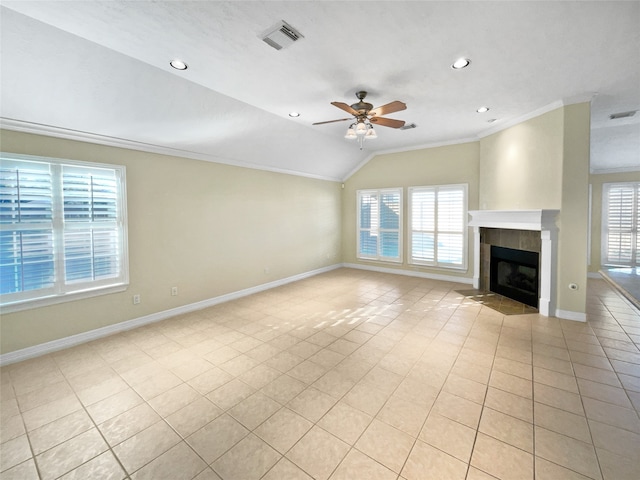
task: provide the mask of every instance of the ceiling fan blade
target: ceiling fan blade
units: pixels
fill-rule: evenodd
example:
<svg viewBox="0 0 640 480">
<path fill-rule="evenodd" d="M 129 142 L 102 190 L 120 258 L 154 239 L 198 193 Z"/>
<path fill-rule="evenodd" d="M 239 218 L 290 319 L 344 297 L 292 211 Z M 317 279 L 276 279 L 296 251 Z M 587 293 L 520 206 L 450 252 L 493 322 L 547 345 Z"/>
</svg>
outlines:
<svg viewBox="0 0 640 480">
<path fill-rule="evenodd" d="M 331 102 L 331 104 L 343 110 L 352 115 L 357 116 L 360 114 L 350 106 L 342 102 Z"/>
<path fill-rule="evenodd" d="M 405 125 L 405 121 L 380 117 L 373 117 L 369 120 L 374 124 L 394 128 L 399 128 Z"/>
<path fill-rule="evenodd" d="M 399 111 L 404 110 L 407 108 L 405 103 L 399 101 L 395 101 L 373 109 L 369 113 L 369 115 L 374 116 L 380 116 Z"/>
<path fill-rule="evenodd" d="M 346 121 L 349 120 L 353 121 L 355 119 L 351 118 L 343 118 L 345 119 L 340 119 L 328 121 L 318 122 L 311 124 L 314 125 L 318 125 L 330 123 Z"/>
</svg>

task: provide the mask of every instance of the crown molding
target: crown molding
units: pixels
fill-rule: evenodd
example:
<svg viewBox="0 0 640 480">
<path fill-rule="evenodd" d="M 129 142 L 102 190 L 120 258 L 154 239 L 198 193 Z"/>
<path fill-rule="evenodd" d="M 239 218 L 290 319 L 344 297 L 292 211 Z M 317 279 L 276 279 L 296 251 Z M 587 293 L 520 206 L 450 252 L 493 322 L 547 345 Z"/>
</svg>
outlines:
<svg viewBox="0 0 640 480">
<path fill-rule="evenodd" d="M 363 167 L 372 159 L 377 156 L 397 153 L 401 153 L 425 149 L 464 144 L 478 141 L 478 137 L 471 137 L 467 138 L 438 142 L 434 142 L 412 146 L 378 151 L 369 155 L 345 176 L 342 180 L 343 182 L 348 180 L 352 176 Z"/>
<path fill-rule="evenodd" d="M 393 149 L 381 151 L 371 154 L 361 162 L 341 180 L 346 181 L 376 156 L 395 153 L 399 153 L 437 147 L 455 145 L 476 142 L 486 137 L 507 129 L 531 119 L 538 117 L 544 114 L 562 107 L 580 103 L 589 102 L 597 94 L 591 93 L 587 93 L 566 99 L 556 101 L 523 115 L 512 118 L 479 133 L 475 136 L 455 140 L 429 143 L 403 148 Z"/>
<path fill-rule="evenodd" d="M 556 101 L 523 115 L 515 117 L 500 123 L 494 127 L 488 129 L 479 134 L 477 138 L 481 139 L 499 132 L 517 125 L 526 121 L 540 116 L 544 114 L 562 107 L 565 106 L 564 101 Z"/>
<path fill-rule="evenodd" d="M 291 170 L 265 166 L 192 151 L 162 146 L 120 138 L 86 132 L 8 118 L 0 117 L 0 129 L 84 142 L 119 148 L 134 150 L 170 156 L 174 156 L 251 169 L 335 182 L 341 182 L 340 177 L 330 177 Z"/>
</svg>

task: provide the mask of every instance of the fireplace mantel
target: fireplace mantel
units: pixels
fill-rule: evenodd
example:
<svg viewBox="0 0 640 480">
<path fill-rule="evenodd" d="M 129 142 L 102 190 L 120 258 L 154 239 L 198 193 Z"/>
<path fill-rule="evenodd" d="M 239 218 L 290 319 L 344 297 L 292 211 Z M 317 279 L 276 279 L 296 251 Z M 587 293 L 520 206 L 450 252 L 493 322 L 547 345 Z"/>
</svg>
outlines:
<svg viewBox="0 0 640 480">
<path fill-rule="evenodd" d="M 556 289 L 558 228 L 555 222 L 560 210 L 546 210 L 487 210 L 469 211 L 471 218 L 468 225 L 474 228 L 474 275 L 473 280 L 474 288 L 479 288 L 480 284 L 480 228 L 493 228 L 519 230 L 540 231 L 541 244 L 540 261 L 540 289 L 539 310 L 542 315 L 549 316 L 555 315 Z"/>
<path fill-rule="evenodd" d="M 522 230 L 533 230 L 537 231 L 548 230 L 552 230 L 557 228 L 555 223 L 559 210 L 479 210 L 477 211 L 468 211 L 472 218 L 469 222 L 469 226 L 476 227 L 498 228 Z"/>
</svg>

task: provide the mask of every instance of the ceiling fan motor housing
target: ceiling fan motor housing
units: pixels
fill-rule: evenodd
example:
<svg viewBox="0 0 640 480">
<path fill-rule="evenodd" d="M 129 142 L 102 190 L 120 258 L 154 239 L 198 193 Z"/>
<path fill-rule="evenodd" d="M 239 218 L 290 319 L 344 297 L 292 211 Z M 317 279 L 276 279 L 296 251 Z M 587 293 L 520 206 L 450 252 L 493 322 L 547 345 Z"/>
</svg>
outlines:
<svg viewBox="0 0 640 480">
<path fill-rule="evenodd" d="M 373 105 L 364 101 L 364 99 L 367 95 L 367 91 L 359 91 L 355 93 L 357 97 L 360 101 L 351 105 L 351 109 L 352 108 L 362 115 L 366 115 L 369 111 L 373 109 Z"/>
</svg>

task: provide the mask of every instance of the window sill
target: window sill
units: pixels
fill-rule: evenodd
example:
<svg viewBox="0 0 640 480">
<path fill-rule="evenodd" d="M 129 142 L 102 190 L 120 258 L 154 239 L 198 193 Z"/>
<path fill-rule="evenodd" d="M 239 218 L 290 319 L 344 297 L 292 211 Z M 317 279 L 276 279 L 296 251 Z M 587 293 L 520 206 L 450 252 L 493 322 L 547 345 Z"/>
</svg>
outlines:
<svg viewBox="0 0 640 480">
<path fill-rule="evenodd" d="M 124 291 L 128 288 L 128 284 L 114 285 L 60 295 L 51 296 L 35 299 L 18 301 L 0 306 L 0 313 L 5 314 L 54 305 L 69 302 L 85 299 L 108 294 L 116 293 Z"/>
<path fill-rule="evenodd" d="M 412 267 L 425 268 L 435 270 L 465 272 L 469 271 L 467 266 L 450 266 L 431 264 L 423 263 L 411 262 L 407 264 Z"/>
</svg>

